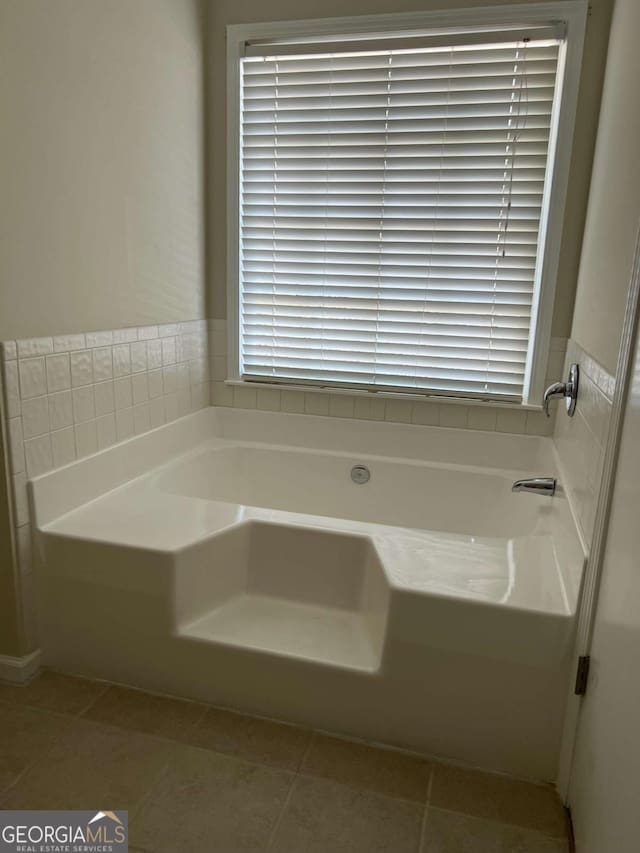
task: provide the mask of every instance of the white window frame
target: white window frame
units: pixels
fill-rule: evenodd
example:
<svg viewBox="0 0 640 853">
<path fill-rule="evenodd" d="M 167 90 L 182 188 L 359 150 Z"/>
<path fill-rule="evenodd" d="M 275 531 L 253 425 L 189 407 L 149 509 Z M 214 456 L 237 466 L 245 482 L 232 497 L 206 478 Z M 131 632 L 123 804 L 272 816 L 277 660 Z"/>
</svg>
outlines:
<svg viewBox="0 0 640 853">
<path fill-rule="evenodd" d="M 448 402 L 540 410 L 551 343 L 552 324 L 574 132 L 588 4 L 588 0 L 553 0 L 555 1 L 436 11 L 258 23 L 227 26 L 227 379 L 227 383 L 254 387 L 293 388 L 339 392 L 345 390 L 329 383 L 314 389 L 307 385 L 245 381 L 240 374 L 239 298 L 240 294 L 240 111 L 241 96 L 240 67 L 246 43 L 255 40 L 335 36 L 444 28 L 563 22 L 566 27 L 566 39 L 561 48 L 558 63 L 559 92 L 552 115 L 549 147 L 551 164 L 545 182 L 529 339 L 522 403 L 486 401 L 421 392 L 348 389 L 351 394 L 374 394 L 396 397 L 445 398 Z"/>
</svg>

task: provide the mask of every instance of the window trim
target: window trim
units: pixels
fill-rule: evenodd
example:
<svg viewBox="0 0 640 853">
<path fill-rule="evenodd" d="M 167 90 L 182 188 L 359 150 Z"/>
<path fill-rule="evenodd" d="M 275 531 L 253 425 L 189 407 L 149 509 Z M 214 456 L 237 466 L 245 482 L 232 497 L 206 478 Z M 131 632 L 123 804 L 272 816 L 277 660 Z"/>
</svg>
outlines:
<svg viewBox="0 0 640 853">
<path fill-rule="evenodd" d="M 343 36 L 422 29 L 510 24 L 534 24 L 544 20 L 563 22 L 566 27 L 566 40 L 559 57 L 560 91 L 552 121 L 550 138 L 551 164 L 545 183 L 543 208 L 540 225 L 539 251 L 522 403 L 483 400 L 417 392 L 348 389 L 347 393 L 365 395 L 370 394 L 427 399 L 431 398 L 462 403 L 515 408 L 540 409 L 550 348 L 556 289 L 570 168 L 588 4 L 588 0 L 556 0 L 546 2 L 434 11 L 256 23 L 227 26 L 227 358 L 227 382 L 254 387 L 271 387 L 338 392 L 346 391 L 329 383 L 311 388 L 308 384 L 289 382 L 285 384 L 266 383 L 243 379 L 239 372 L 240 218 L 240 63 L 247 41 L 301 37 Z"/>
</svg>

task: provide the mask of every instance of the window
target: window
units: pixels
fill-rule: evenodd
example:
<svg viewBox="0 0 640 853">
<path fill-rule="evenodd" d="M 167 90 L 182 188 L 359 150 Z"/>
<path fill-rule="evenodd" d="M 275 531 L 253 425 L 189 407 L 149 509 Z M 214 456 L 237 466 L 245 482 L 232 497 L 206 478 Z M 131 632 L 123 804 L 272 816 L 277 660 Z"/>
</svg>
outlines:
<svg viewBox="0 0 640 853">
<path fill-rule="evenodd" d="M 549 235 L 567 33 L 566 20 L 511 25 L 399 30 L 343 36 L 330 34 L 244 40 L 239 61 L 238 94 L 239 151 L 237 197 L 238 231 L 231 250 L 237 254 L 235 337 L 236 379 L 522 402 L 538 391 L 535 373 L 544 369 L 554 262 L 545 249 Z"/>
</svg>

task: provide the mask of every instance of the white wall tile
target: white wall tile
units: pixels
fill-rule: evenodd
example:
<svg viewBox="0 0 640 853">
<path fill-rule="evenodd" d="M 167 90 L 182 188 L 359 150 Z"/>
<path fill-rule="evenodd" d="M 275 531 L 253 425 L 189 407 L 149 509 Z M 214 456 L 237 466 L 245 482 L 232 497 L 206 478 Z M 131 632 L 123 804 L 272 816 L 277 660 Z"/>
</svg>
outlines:
<svg viewBox="0 0 640 853">
<path fill-rule="evenodd" d="M 354 403 L 352 395 L 342 394 L 332 394 L 329 398 L 329 415 L 335 417 L 350 418 L 354 418 Z M 257 403 L 259 408 L 265 407 L 260 397 L 259 391 Z"/>
<path fill-rule="evenodd" d="M 139 435 L 150 430 L 151 428 L 149 404 L 146 402 L 133 406 L 134 430 L 134 434 Z"/>
<path fill-rule="evenodd" d="M 304 396 L 305 400 L 305 413 L 317 415 L 329 415 L 329 395 L 316 392 L 305 392 Z M 255 408 L 257 401 L 256 390 L 236 386 L 234 389 L 234 405 L 249 408 Z M 246 405 L 242 404 L 246 397 Z M 247 394 L 242 393 L 246 390 Z M 251 401 L 252 405 L 248 405 Z"/>
<path fill-rule="evenodd" d="M 356 396 L 354 404 L 354 417 L 368 420 L 385 420 L 386 403 L 385 399 L 368 395 L 369 396 Z"/>
<path fill-rule="evenodd" d="M 428 425 L 435 426 L 439 425 L 440 406 L 436 403 L 426 402 L 413 402 L 412 409 L 411 422 L 415 424 Z"/>
<path fill-rule="evenodd" d="M 68 427 L 63 429 L 51 432 L 51 439 L 53 463 L 53 467 L 60 467 L 75 461 L 76 457 L 75 440 L 75 435 L 73 427 Z"/>
<path fill-rule="evenodd" d="M 156 428 L 164 425 L 165 421 L 164 398 L 161 396 L 150 400 L 149 404 L 151 428 Z"/>
<path fill-rule="evenodd" d="M 151 370 L 162 367 L 162 343 L 160 339 L 147 341 L 147 349 L 148 369 Z"/>
<path fill-rule="evenodd" d="M 118 441 L 122 441 L 132 437 L 134 433 L 133 409 L 131 407 L 116 411 L 116 432 Z"/>
<path fill-rule="evenodd" d="M 62 335 L 53 337 L 54 351 L 57 352 L 70 352 L 76 350 L 81 350 L 86 348 L 85 334 L 73 334 L 69 335 Z"/>
<path fill-rule="evenodd" d="M 158 326 L 147 326 L 138 329 L 138 340 L 148 340 L 153 339 L 158 337 Z"/>
<path fill-rule="evenodd" d="M 526 422 L 526 412 L 513 409 L 501 409 L 497 411 L 496 426 L 496 430 L 499 432 L 516 433 L 521 434 L 525 432 Z"/>
<path fill-rule="evenodd" d="M 132 327 L 130 328 L 126 328 L 113 331 L 113 344 L 128 343 L 134 342 L 138 340 L 138 331 L 137 327 Z"/>
<path fill-rule="evenodd" d="M 439 420 L 440 426 L 454 428 L 466 428 L 468 417 L 468 407 L 463 405 L 449 404 L 441 404 L 440 409 Z"/>
<path fill-rule="evenodd" d="M 93 368 L 93 374 L 95 382 L 107 381 L 113 378 L 112 347 L 107 347 L 92 350 Z"/>
<path fill-rule="evenodd" d="M 304 413 L 305 403 L 303 391 L 282 390 L 281 393 L 281 410 L 286 412 L 295 413 Z M 216 405 L 233 405 L 233 386 L 226 385 L 223 381 L 214 381 L 213 386 L 214 401 Z"/>
<path fill-rule="evenodd" d="M 176 360 L 176 352 L 175 337 L 167 337 L 161 339 L 162 349 L 162 366 L 175 364 Z"/>
<path fill-rule="evenodd" d="M 180 332 L 179 324 L 175 323 L 168 324 L 163 324 L 158 326 L 158 335 L 161 337 L 175 336 Z"/>
<path fill-rule="evenodd" d="M 270 411 L 281 411 L 281 391 L 274 389 L 257 389 L 256 406 L 258 408 Z"/>
<path fill-rule="evenodd" d="M 6 361 L 13 360 L 17 359 L 17 345 L 15 341 L 3 341 L 2 344 L 2 358 Z"/>
<path fill-rule="evenodd" d="M 113 370 L 115 378 L 126 376 L 131 373 L 131 365 L 130 344 L 121 344 L 113 347 Z"/>
<path fill-rule="evenodd" d="M 176 371 L 177 385 L 178 389 L 183 388 L 187 388 L 192 384 L 196 384 L 199 382 L 206 381 L 206 377 L 199 380 L 194 379 L 190 380 L 190 363 L 185 362 L 176 365 Z"/>
<path fill-rule="evenodd" d="M 490 431 L 495 431 L 497 422 L 497 413 L 495 409 L 482 406 L 468 406 L 468 412 L 467 427 L 471 429 Z"/>
<path fill-rule="evenodd" d="M 34 438 L 25 440 L 25 453 L 27 474 L 29 478 L 35 477 L 45 473 L 53 468 L 50 433 Z"/>
<path fill-rule="evenodd" d="M 213 378 L 216 380 L 225 380 L 227 377 L 226 358 L 223 356 L 214 356 L 213 361 Z"/>
<path fill-rule="evenodd" d="M 53 338 L 46 337 L 44 338 L 25 339 L 16 341 L 17 347 L 18 358 L 29 358 L 35 356 L 40 356 L 53 353 Z"/>
<path fill-rule="evenodd" d="M 69 426 L 73 423 L 73 408 L 71 391 L 63 391 L 49 395 L 48 400 L 50 427 L 53 431 Z"/>
<path fill-rule="evenodd" d="M 63 353 L 46 357 L 46 365 L 47 387 L 49 393 L 65 390 L 71 388 L 70 362 L 68 353 Z"/>
<path fill-rule="evenodd" d="M 50 429 L 48 402 L 47 396 L 42 396 L 22 401 L 22 426 L 25 439 L 30 438 L 48 433 Z"/>
<path fill-rule="evenodd" d="M 148 378 L 148 383 L 149 395 L 151 399 L 162 397 L 164 392 L 163 385 L 163 374 L 162 369 L 149 371 Z"/>
<path fill-rule="evenodd" d="M 97 439 L 98 449 L 101 450 L 106 448 L 116 443 L 116 427 L 115 414 L 111 413 L 100 416 L 96 420 Z"/>
<path fill-rule="evenodd" d="M 81 423 L 75 424 L 75 440 L 77 457 L 82 458 L 97 452 L 98 447 L 97 442 L 97 434 L 96 421 L 92 420 Z"/>
<path fill-rule="evenodd" d="M 209 405 L 210 401 L 210 390 L 208 382 L 193 385 L 189 388 L 178 389 L 178 404 L 180 416 L 186 414 L 190 411 L 197 411 Z M 190 406 L 189 403 L 189 396 L 190 398 Z"/>
<path fill-rule="evenodd" d="M 176 419 L 180 416 L 180 412 L 177 392 L 173 392 L 165 395 L 164 397 L 166 422 L 168 423 Z"/>
<path fill-rule="evenodd" d="M 102 416 L 111 413 L 115 410 L 114 385 L 113 381 L 108 381 L 99 383 L 94 386 L 94 396 L 96 416 Z"/>
<path fill-rule="evenodd" d="M 173 393 L 177 390 L 177 370 L 175 365 L 168 365 L 162 368 L 163 378 L 163 386 L 165 395 Z"/>
<path fill-rule="evenodd" d="M 147 402 L 149 397 L 147 373 L 139 373 L 132 376 L 132 397 L 134 406 L 140 404 Z"/>
<path fill-rule="evenodd" d="M 70 354 L 71 374 L 71 381 L 72 387 L 77 387 L 87 385 L 93 383 L 93 370 L 92 355 L 90 351 L 86 351 L 73 352 Z"/>
<path fill-rule="evenodd" d="M 74 423 L 82 423 L 94 419 L 96 414 L 95 410 L 94 387 L 92 385 L 73 389 L 72 394 Z"/>
<path fill-rule="evenodd" d="M 97 331 L 85 334 L 87 348 L 110 347 L 113 343 L 113 331 Z"/>
<path fill-rule="evenodd" d="M 412 402 L 398 399 L 389 398 L 385 400 L 385 421 L 410 423 L 412 416 Z"/>
<path fill-rule="evenodd" d="M 20 391 L 18 365 L 17 361 L 4 362 L 4 374 L 5 396 L 7 408 L 7 418 L 18 417 L 21 413 Z"/>
<path fill-rule="evenodd" d="M 36 358 L 22 359 L 18 362 L 20 379 L 20 393 L 23 400 L 27 398 L 43 395 L 47 393 L 45 360 L 42 356 Z"/>
<path fill-rule="evenodd" d="M 25 464 L 24 456 L 22 419 L 20 417 L 10 419 L 8 423 L 8 431 L 11 469 L 14 474 L 20 473 L 24 470 Z"/>
<path fill-rule="evenodd" d="M 231 386 L 227 385 L 223 382 L 212 382 L 212 404 L 216 406 L 224 406 L 228 407 L 233 405 L 233 390 Z M 298 401 L 299 409 L 285 409 L 284 406 L 285 395 L 293 392 L 282 392 L 282 411 L 304 411 L 304 398 L 302 394 L 295 394 Z"/>
<path fill-rule="evenodd" d="M 144 340 L 130 344 L 131 364 L 131 370 L 133 374 L 147 370 L 147 344 Z"/>
<path fill-rule="evenodd" d="M 116 411 L 131 407 L 133 403 L 132 394 L 132 389 L 131 376 L 114 379 L 114 385 L 115 405 Z"/>
</svg>

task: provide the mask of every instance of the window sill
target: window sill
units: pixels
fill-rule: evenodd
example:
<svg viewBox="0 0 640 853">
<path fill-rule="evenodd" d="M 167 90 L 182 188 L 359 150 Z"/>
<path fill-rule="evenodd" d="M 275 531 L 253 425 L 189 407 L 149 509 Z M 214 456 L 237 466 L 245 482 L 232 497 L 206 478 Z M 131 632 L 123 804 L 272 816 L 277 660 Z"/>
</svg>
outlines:
<svg viewBox="0 0 640 853">
<path fill-rule="evenodd" d="M 414 402 L 480 407 L 529 412 L 542 412 L 542 404 L 535 405 L 510 401 L 484 400 L 443 395 L 381 391 L 372 392 L 367 390 L 325 386 L 320 386 L 249 381 L 238 379 L 225 379 L 224 385 L 249 388 L 256 390 L 259 389 L 335 395 L 402 400 Z"/>
</svg>

